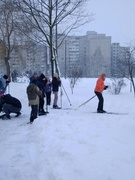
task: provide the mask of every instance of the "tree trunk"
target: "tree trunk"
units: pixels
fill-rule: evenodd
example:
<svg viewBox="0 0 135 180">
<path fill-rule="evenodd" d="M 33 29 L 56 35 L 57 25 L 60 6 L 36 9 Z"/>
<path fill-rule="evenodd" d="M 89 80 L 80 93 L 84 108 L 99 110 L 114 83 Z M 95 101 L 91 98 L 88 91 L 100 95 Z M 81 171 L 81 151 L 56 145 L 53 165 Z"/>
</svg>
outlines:
<svg viewBox="0 0 135 180">
<path fill-rule="evenodd" d="M 135 84 L 133 78 L 131 78 L 132 86 L 133 86 L 134 96 L 135 98 Z"/>
<path fill-rule="evenodd" d="M 6 73 L 8 76 L 10 80 L 10 67 L 9 60 L 10 58 L 9 57 L 5 57 L 5 61 L 6 69 Z"/>
</svg>

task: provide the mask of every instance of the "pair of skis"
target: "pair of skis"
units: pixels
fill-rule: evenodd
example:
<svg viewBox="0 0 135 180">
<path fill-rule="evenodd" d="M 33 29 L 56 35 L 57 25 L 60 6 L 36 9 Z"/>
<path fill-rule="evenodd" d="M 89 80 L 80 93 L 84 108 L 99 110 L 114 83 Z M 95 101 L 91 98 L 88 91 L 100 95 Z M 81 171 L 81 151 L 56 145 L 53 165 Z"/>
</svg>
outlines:
<svg viewBox="0 0 135 180">
<path fill-rule="evenodd" d="M 110 114 L 119 115 L 125 115 L 129 113 L 125 113 L 113 112 L 106 112 L 104 113 L 99 113 L 102 114 L 109 114 L 112 115 Z M 95 95 L 93 96 L 89 99 L 77 107 L 79 108 L 86 104 L 95 97 L 97 96 Z M 70 109 L 68 108 L 64 109 L 66 110 Z M 97 113 L 96 111 L 95 113 Z"/>
</svg>

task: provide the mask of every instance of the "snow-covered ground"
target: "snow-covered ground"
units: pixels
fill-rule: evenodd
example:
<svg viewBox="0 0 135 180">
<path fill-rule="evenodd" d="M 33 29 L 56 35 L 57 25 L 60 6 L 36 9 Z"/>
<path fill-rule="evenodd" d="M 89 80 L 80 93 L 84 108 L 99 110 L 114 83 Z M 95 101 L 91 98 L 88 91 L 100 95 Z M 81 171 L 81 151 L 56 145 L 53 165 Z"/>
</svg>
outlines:
<svg viewBox="0 0 135 180">
<path fill-rule="evenodd" d="M 10 94 L 15 97 L 21 100 L 23 106 L 22 111 L 22 115 L 18 118 L 13 118 L 14 114 L 11 115 L 13 119 L 9 120 L 0 120 L 0 180 L 135 180 L 135 109 L 135 99 L 133 94 L 129 90 L 129 86 L 126 86 L 119 95 L 113 95 L 108 90 L 104 91 L 104 109 L 107 111 L 123 113 L 128 113 L 126 114 L 113 115 L 109 114 L 97 114 L 96 111 L 98 101 L 96 96 L 87 104 L 79 108 L 77 107 L 94 95 L 94 88 L 96 79 L 81 79 L 75 87 L 74 94 L 72 94 L 69 85 L 69 81 L 63 79 L 63 85 L 71 102 L 72 106 L 70 104 L 65 93 L 63 91 L 62 102 L 62 109 L 58 110 L 52 109 L 52 104 L 49 108 L 49 114 L 46 116 L 41 116 L 36 119 L 32 125 L 26 123 L 29 122 L 30 109 L 27 98 L 26 89 L 28 82 L 20 83 L 10 83 Z M 59 107 L 61 104 L 61 98 L 59 98 Z M 106 79 L 105 83 L 109 83 L 109 79 Z M 53 93 L 52 95 L 52 102 L 53 100 Z"/>
</svg>

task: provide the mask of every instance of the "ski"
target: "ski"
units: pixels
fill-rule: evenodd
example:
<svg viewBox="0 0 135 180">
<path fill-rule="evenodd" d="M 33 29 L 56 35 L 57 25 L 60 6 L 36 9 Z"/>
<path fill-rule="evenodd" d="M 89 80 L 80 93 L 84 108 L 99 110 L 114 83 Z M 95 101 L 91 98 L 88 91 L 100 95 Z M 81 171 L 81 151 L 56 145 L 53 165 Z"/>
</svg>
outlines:
<svg viewBox="0 0 135 180">
<path fill-rule="evenodd" d="M 117 115 L 127 115 L 129 113 L 125 113 L 113 112 L 109 112 L 101 113 L 93 112 L 99 114 L 104 114 Z"/>
<path fill-rule="evenodd" d="M 51 108 L 55 110 L 63 109 L 60 107 L 56 107 L 58 108 Z"/>
<path fill-rule="evenodd" d="M 106 112 L 106 114 L 110 114 L 119 115 L 127 115 L 129 113 L 125 113 L 113 112 Z"/>
</svg>

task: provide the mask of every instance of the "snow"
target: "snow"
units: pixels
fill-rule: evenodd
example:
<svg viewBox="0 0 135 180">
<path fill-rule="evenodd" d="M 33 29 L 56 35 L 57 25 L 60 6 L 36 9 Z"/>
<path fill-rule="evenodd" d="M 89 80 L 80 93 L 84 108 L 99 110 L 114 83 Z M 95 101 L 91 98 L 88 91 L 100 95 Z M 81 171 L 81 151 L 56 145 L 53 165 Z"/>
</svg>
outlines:
<svg viewBox="0 0 135 180">
<path fill-rule="evenodd" d="M 16 119 L 12 113 L 12 120 L 0 120 L 0 179 L 3 180 L 135 180 L 135 143 L 134 139 L 135 135 L 135 113 L 134 109 L 135 103 L 134 95 L 130 91 L 129 84 L 127 80 L 127 86 L 123 89 L 119 95 L 114 95 L 107 90 L 103 94 L 105 102 L 104 103 L 104 109 L 107 111 L 123 113 L 129 113 L 116 115 L 108 114 L 97 114 L 96 111 L 98 101 L 96 97 L 84 106 L 78 108 L 78 106 L 93 96 L 96 79 L 87 78 L 89 79 L 81 79 L 75 86 L 73 95 L 71 92 L 69 85 L 69 81 L 64 79 L 62 81 L 65 89 L 72 104 L 71 106 L 63 90 L 62 103 L 62 109 L 56 110 L 52 108 L 52 104 L 49 108 L 49 114 L 46 116 L 39 116 L 32 125 L 26 123 L 29 122 L 30 110 L 28 103 L 26 92 L 26 87 L 28 86 L 28 82 L 20 83 L 10 83 L 10 94 L 15 97 L 21 100 L 23 107 L 21 116 Z M 110 80 L 106 79 L 106 84 L 110 84 Z M 61 99 L 59 96 L 59 107 L 61 103 Z M 53 100 L 53 93 L 52 95 L 52 102 Z"/>
</svg>

